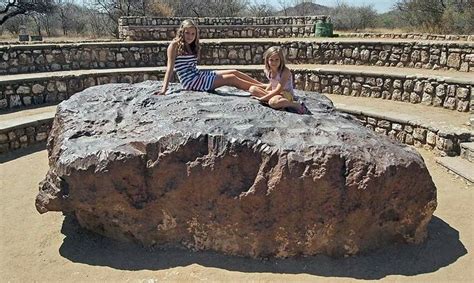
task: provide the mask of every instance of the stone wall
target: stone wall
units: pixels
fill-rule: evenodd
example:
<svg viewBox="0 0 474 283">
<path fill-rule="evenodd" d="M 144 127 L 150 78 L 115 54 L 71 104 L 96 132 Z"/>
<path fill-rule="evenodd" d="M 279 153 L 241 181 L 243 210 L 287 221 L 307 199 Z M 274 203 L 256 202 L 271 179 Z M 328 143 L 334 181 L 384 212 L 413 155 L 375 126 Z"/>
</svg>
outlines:
<svg viewBox="0 0 474 283">
<path fill-rule="evenodd" d="M 382 39 L 398 39 L 421 40 L 431 40 L 454 41 L 474 41 L 474 35 L 450 35 L 438 34 L 416 33 L 342 33 L 337 35 L 341 38 L 355 38 Z M 70 40 L 62 40 L 48 39 L 48 44 L 66 44 L 89 43 L 117 42 L 117 39 L 89 39 L 72 41 Z M 23 44 L 34 45 L 45 44 L 45 42 L 38 41 L 22 42 L 15 40 L 8 40 L 4 41 L 0 41 L 0 46 L 11 45 L 19 45 Z M 168 40 L 175 37 L 175 29 L 169 35 Z"/>
<path fill-rule="evenodd" d="M 295 85 L 299 89 L 344 95 L 370 97 L 416 103 L 465 112 L 470 110 L 471 99 L 474 95 L 474 82 L 446 79 L 442 81 L 435 77 L 395 75 L 378 74 L 374 72 L 363 73 L 352 71 L 339 71 L 320 69 L 316 70 L 302 69 L 294 69 Z M 119 82 L 135 83 L 150 79 L 154 80 L 164 78 L 164 69 L 150 69 L 147 71 L 112 72 L 99 74 L 90 72 L 88 74 L 61 76 L 48 76 L 43 78 L 20 80 L 0 81 L 0 111 L 5 110 L 49 103 L 57 103 L 66 99 L 73 94 L 91 86 Z M 246 67 L 243 71 L 262 81 L 266 81 L 261 68 L 252 68 Z"/>
<path fill-rule="evenodd" d="M 358 120 L 368 128 L 382 135 L 385 135 L 404 144 L 413 145 L 417 147 L 422 147 L 428 150 L 433 150 L 438 154 L 442 156 L 456 156 L 460 154 L 460 143 L 470 141 L 471 134 L 468 131 L 461 133 L 442 131 L 438 129 L 407 121 L 393 117 L 385 117 L 368 113 L 357 112 L 340 109 L 342 111 L 353 115 Z"/>
<path fill-rule="evenodd" d="M 182 21 L 186 19 L 192 19 L 199 26 L 200 32 L 200 38 L 258 38 L 265 37 L 269 38 L 274 37 L 307 37 L 314 36 L 315 30 L 314 25 L 318 20 L 322 20 L 328 18 L 325 16 L 302 16 L 298 17 L 233 17 L 187 18 L 174 17 L 170 18 L 130 17 L 123 17 L 119 19 L 119 38 L 127 40 L 169 40 L 173 38 Z"/>
<path fill-rule="evenodd" d="M 407 102 L 416 104 L 419 103 L 429 106 L 442 107 L 446 109 L 455 110 L 462 112 L 468 112 L 470 109 L 471 99 L 474 95 L 474 82 L 470 82 L 441 81 L 435 77 L 427 77 L 393 76 L 384 74 L 348 72 L 314 71 L 295 71 L 295 81 L 297 89 L 302 89 L 341 95 L 368 97 Z"/>
<path fill-rule="evenodd" d="M 131 67 L 162 66 L 166 63 L 166 53 L 167 43 L 132 44 L 119 42 L 113 43 L 88 43 L 66 44 L 21 45 L 5 46 L 0 47 L 0 74 L 13 74 L 43 72 L 62 71 L 88 69 L 107 69 Z"/>
<path fill-rule="evenodd" d="M 340 37 L 363 38 L 370 38 L 393 39 L 404 39 L 427 40 L 437 40 L 458 41 L 474 41 L 474 35 L 462 35 L 450 34 L 452 35 L 444 34 L 417 33 L 344 33 L 339 35 Z"/>
<path fill-rule="evenodd" d="M 163 71 L 150 71 L 152 72 L 129 73 L 87 74 L 75 76 L 74 75 L 66 76 L 47 77 L 38 79 L 19 80 L 6 83 L 0 81 L 0 111 L 5 110 L 26 107 L 34 105 L 55 104 L 67 99 L 72 95 L 85 89 L 92 86 L 110 83 L 132 83 L 141 82 L 145 80 L 158 80 L 158 75 L 162 78 L 164 74 Z"/>
<path fill-rule="evenodd" d="M 253 64 L 261 64 L 264 51 L 271 46 L 276 45 L 281 46 L 286 54 L 287 63 L 296 64 L 326 64 L 383 66 L 451 70 L 467 72 L 474 70 L 474 43 L 438 43 L 408 42 L 328 41 L 319 42 L 301 41 L 291 42 L 264 42 L 242 43 L 235 42 L 207 43 L 203 45 L 201 57 L 201 64 L 212 65 L 226 65 L 249 64 L 249 60 Z"/>
<path fill-rule="evenodd" d="M 271 46 L 277 45 L 282 47 L 287 56 L 288 63 L 299 64 L 334 64 L 384 66 L 452 70 L 467 72 L 474 70 L 474 43 L 434 43 L 412 42 L 389 42 L 325 41 L 321 42 L 301 41 L 268 41 L 264 42 L 208 42 L 202 44 L 200 64 L 209 65 L 239 65 L 262 64 L 264 51 Z M 166 62 L 166 55 L 167 43 L 159 42 L 120 42 L 116 43 L 92 43 L 53 45 L 30 45 L 0 46 L 0 75 L 26 73 L 85 69 L 102 69 L 132 67 L 149 67 L 164 66 Z"/>
<path fill-rule="evenodd" d="M 6 153 L 17 149 L 24 148 L 28 147 L 32 145 L 42 143 L 46 143 L 47 138 L 52 126 L 53 118 L 39 121 L 25 125 L 25 124 L 17 126 L 12 128 L 0 129 L 0 154 Z"/>
</svg>

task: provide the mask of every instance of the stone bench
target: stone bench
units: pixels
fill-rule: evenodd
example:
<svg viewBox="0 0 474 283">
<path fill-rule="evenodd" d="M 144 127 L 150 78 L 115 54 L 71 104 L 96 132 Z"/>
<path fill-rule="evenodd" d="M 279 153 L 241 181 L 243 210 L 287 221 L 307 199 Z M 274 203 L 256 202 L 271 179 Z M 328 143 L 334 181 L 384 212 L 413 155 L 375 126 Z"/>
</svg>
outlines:
<svg viewBox="0 0 474 283">
<path fill-rule="evenodd" d="M 474 43 L 456 43 L 405 41 L 377 41 L 338 39 L 310 40 L 294 39 L 236 40 L 214 40 L 202 41 L 202 45 L 200 63 L 204 65 L 242 65 L 263 64 L 263 52 L 273 45 L 281 46 L 286 54 L 287 61 L 291 64 L 327 64 L 376 66 L 447 70 L 466 72 L 471 72 L 474 65 Z M 62 71 L 88 69 L 102 69 L 136 67 L 154 67 L 166 65 L 166 52 L 169 42 L 107 42 L 105 43 L 47 44 L 27 45 L 14 45 L 0 46 L 0 75 L 56 71 Z"/>
<path fill-rule="evenodd" d="M 183 20 L 187 19 L 191 19 L 199 26 L 201 38 L 245 38 L 278 37 L 307 37 L 314 36 L 315 32 L 314 24 L 319 20 L 326 20 L 327 16 L 321 15 L 319 16 L 301 16 L 279 17 L 216 17 L 196 18 L 174 17 L 158 18 L 160 17 L 121 17 L 119 20 L 119 38 L 127 40 L 167 40 L 174 37 L 176 31 Z"/>
<path fill-rule="evenodd" d="M 56 109 L 56 106 L 48 106 L 35 109 L 22 110 L 21 113 L 16 113 L 4 114 L 0 116 L 0 154 L 5 154 L 21 148 L 27 148 L 37 144 L 45 144 L 52 125 L 53 120 Z"/>
<path fill-rule="evenodd" d="M 453 41 L 474 41 L 474 35 L 468 35 L 446 34 L 441 34 L 419 33 L 357 33 L 340 33 L 339 35 L 340 37 L 365 38 L 373 38 L 388 39 L 386 38 L 395 39 L 407 39 L 426 40 L 430 40 Z"/>
</svg>

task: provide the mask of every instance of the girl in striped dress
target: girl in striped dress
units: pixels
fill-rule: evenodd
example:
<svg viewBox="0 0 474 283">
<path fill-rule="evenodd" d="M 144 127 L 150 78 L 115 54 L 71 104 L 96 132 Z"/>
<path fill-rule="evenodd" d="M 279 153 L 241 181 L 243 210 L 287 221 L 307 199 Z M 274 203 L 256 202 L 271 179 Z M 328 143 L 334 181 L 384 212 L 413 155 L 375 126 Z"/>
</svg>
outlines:
<svg viewBox="0 0 474 283">
<path fill-rule="evenodd" d="M 186 90 L 205 91 L 212 90 L 224 85 L 233 86 L 245 91 L 248 91 L 251 86 L 263 86 L 262 83 L 239 71 L 235 70 L 206 71 L 197 69 L 197 62 L 199 54 L 199 32 L 195 23 L 191 20 L 184 20 L 178 30 L 175 38 L 170 44 L 167 50 L 167 56 L 168 58 L 166 72 L 162 88 L 157 94 L 165 95 L 174 68 L 182 85 Z"/>
</svg>

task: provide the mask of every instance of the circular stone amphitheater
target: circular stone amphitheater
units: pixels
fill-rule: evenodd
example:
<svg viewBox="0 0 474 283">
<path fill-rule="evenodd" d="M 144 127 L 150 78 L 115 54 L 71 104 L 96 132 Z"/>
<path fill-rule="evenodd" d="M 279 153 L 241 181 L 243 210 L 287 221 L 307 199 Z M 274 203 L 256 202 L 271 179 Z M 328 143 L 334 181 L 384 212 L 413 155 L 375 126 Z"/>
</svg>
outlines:
<svg viewBox="0 0 474 283">
<path fill-rule="evenodd" d="M 360 255 L 398 243 L 430 245 L 430 228 L 441 220 L 433 215 L 437 205 L 444 207 L 435 190 L 445 190 L 429 175 L 439 171 L 472 189 L 474 181 L 474 38 L 470 36 L 415 34 L 349 34 L 334 38 L 314 38 L 314 22 L 321 17 L 217 18 L 196 19 L 202 31 L 200 67 L 204 69 L 237 69 L 263 81 L 263 52 L 271 46 L 281 46 L 294 76 L 295 87 L 308 103 L 313 115 L 295 118 L 295 125 L 277 124 L 297 114 L 271 110 L 249 99 L 246 94 L 225 88 L 210 94 L 188 94 L 173 86 L 180 93 L 158 98 L 151 95 L 165 75 L 167 46 L 182 18 L 123 17 L 119 23 L 121 40 L 104 42 L 48 43 L 22 44 L 13 42 L 0 44 L 0 159 L 5 167 L 48 147 L 49 169 L 36 200 L 37 211 L 62 211 L 72 217 L 74 224 L 118 240 L 137 242 L 146 246 L 183 247 L 260 258 L 325 255 L 338 256 Z M 427 167 L 423 159 L 428 156 L 434 161 Z M 218 105 L 222 99 L 232 106 Z M 167 113 L 168 105 L 178 105 Z M 215 174 L 229 181 L 219 181 Z M 182 173 L 170 175 L 173 169 Z M 172 130 L 162 125 L 175 125 Z"/>
</svg>

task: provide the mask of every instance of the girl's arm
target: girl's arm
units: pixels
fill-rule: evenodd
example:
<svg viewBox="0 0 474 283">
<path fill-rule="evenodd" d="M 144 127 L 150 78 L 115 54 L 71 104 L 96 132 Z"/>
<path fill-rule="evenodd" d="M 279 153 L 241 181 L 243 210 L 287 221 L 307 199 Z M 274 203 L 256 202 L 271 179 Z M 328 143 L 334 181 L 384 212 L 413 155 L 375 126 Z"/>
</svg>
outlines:
<svg viewBox="0 0 474 283">
<path fill-rule="evenodd" d="M 160 92 L 157 92 L 157 94 L 161 95 L 165 94 L 168 87 L 169 82 L 173 74 L 174 65 L 176 57 L 177 43 L 173 40 L 168 47 L 167 50 L 167 66 L 165 76 L 163 82 L 162 88 Z"/>
<path fill-rule="evenodd" d="M 259 100 L 266 101 L 270 100 L 273 96 L 280 94 L 283 90 L 283 86 L 287 84 L 288 81 L 291 77 L 291 72 L 288 68 L 284 68 L 286 69 L 282 72 L 280 80 L 275 89 L 268 91 L 268 94 L 259 98 Z M 270 88 L 270 83 L 269 86 Z"/>
</svg>

